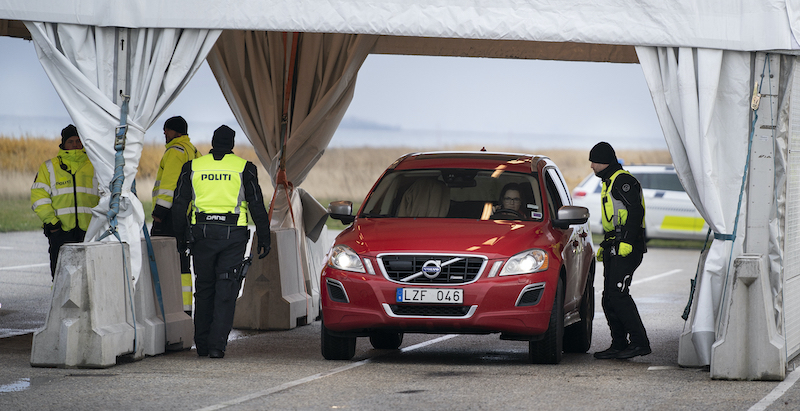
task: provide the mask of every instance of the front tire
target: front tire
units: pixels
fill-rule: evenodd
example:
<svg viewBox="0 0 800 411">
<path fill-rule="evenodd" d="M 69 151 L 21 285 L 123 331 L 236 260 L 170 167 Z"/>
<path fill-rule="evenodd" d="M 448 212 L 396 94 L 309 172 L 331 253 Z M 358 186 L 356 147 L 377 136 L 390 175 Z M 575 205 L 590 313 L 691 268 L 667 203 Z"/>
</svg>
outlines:
<svg viewBox="0 0 800 411">
<path fill-rule="evenodd" d="M 529 362 L 536 364 L 557 364 L 561 361 L 563 353 L 564 321 L 564 297 L 563 284 L 561 278 L 559 278 L 550 318 L 548 328 L 541 340 L 529 342 Z"/>
<path fill-rule="evenodd" d="M 328 360 L 349 360 L 353 358 L 355 354 L 356 342 L 356 337 L 341 337 L 333 335 L 326 329 L 323 319 L 321 326 L 321 352 L 324 358 Z"/>
<path fill-rule="evenodd" d="M 593 262 L 590 269 L 580 307 L 580 315 L 581 321 L 571 325 L 566 328 L 564 334 L 564 348 L 565 352 L 583 353 L 587 352 L 591 346 L 592 340 L 593 321 L 595 306 L 594 278 L 595 274 L 595 263 Z"/>
</svg>

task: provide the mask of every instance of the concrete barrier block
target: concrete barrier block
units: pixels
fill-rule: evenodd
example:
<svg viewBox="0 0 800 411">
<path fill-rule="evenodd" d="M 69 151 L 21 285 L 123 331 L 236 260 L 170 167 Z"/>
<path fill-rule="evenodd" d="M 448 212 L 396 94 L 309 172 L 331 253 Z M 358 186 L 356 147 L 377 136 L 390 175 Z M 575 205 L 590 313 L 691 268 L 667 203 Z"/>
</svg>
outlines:
<svg viewBox="0 0 800 411">
<path fill-rule="evenodd" d="M 744 380 L 783 380 L 786 375 L 786 359 L 783 340 L 777 331 L 777 326 L 771 305 L 772 299 L 770 292 L 769 273 L 766 256 L 759 254 L 743 254 L 735 259 L 733 281 L 730 294 L 723 302 L 723 311 L 721 337 L 712 345 L 711 377 L 715 379 Z"/>
<path fill-rule="evenodd" d="M 316 313 L 310 320 L 317 319 L 320 315 L 320 281 L 322 271 L 327 261 L 327 255 L 332 245 L 332 241 L 329 236 L 329 232 L 327 227 L 323 227 L 317 235 L 315 242 L 310 237 L 306 237 L 306 253 L 308 270 L 306 289 L 311 296 L 312 302 L 312 313 Z"/>
<path fill-rule="evenodd" d="M 158 272 L 165 315 L 165 339 L 161 345 L 161 347 L 171 351 L 190 349 L 193 344 L 194 327 L 192 318 L 183 311 L 183 306 L 180 263 L 175 238 L 162 236 L 153 236 L 151 240 Z M 145 241 L 143 240 L 142 248 L 143 254 L 142 276 L 149 278 L 149 285 L 140 282 L 142 293 L 147 292 L 148 301 L 142 304 L 152 311 L 160 319 L 161 313 L 150 268 L 149 257 Z M 164 334 L 164 325 L 162 324 L 160 333 Z"/>
<path fill-rule="evenodd" d="M 118 356 L 133 354 L 134 359 L 143 357 L 141 347 L 134 353 L 135 334 L 141 335 L 144 330 L 134 329 L 125 267 L 130 274 L 129 248 L 127 244 L 104 242 L 66 244 L 61 248 L 55 277 L 51 307 L 43 328 L 34 333 L 30 365 L 37 367 L 84 368 L 105 368 L 115 365 Z"/>
<path fill-rule="evenodd" d="M 242 295 L 237 301 L 233 326 L 240 329 L 273 330 L 288 330 L 308 323 L 312 308 L 311 296 L 305 292 L 305 281 L 302 266 L 303 262 L 298 251 L 298 230 L 293 228 L 284 228 L 271 231 L 271 251 L 265 259 L 255 259 L 247 274 Z M 254 238 L 252 254 L 256 256 L 257 240 Z"/>
<path fill-rule="evenodd" d="M 154 285 L 149 268 L 146 244 L 143 244 L 142 249 L 144 253 L 143 260 L 145 262 L 134 293 L 135 320 L 138 328 L 143 330 L 142 335 L 137 336 L 144 355 L 151 356 L 162 354 L 165 352 L 165 324 L 160 317 L 160 309 L 154 295 Z"/>
</svg>

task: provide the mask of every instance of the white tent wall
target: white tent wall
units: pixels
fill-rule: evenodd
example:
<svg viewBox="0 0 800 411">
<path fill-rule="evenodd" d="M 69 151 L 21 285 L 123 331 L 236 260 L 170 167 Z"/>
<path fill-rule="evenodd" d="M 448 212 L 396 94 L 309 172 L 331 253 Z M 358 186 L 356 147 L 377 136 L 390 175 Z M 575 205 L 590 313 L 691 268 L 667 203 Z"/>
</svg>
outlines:
<svg viewBox="0 0 800 411">
<path fill-rule="evenodd" d="M 777 159 L 783 160 L 782 166 L 776 163 L 776 178 L 780 175 L 785 182 L 785 186 L 777 180 L 776 187 L 785 187 L 785 190 L 777 191 L 776 196 L 779 205 L 777 217 L 770 226 L 773 232 L 779 234 L 774 238 L 783 240 L 783 261 L 770 261 L 772 270 L 782 270 L 782 292 L 776 295 L 776 308 L 781 309 L 783 324 L 779 323 L 786 338 L 787 357 L 791 358 L 800 353 L 800 201 L 796 200 L 800 197 L 800 73 L 800 57 L 786 56 L 784 60 L 794 60 L 791 71 L 788 64 L 781 64 L 782 78 L 787 83 L 780 88 L 787 90 L 787 94 L 780 107 L 779 138 Z M 784 71 L 788 72 L 785 76 Z"/>
<path fill-rule="evenodd" d="M 731 234 L 734 226 L 745 161 L 747 157 L 749 121 L 749 96 L 751 73 L 751 53 L 687 48 L 654 48 L 638 47 L 637 51 L 675 167 L 688 194 L 714 233 Z M 680 365 L 709 365 L 711 360 L 711 346 L 716 339 L 716 327 L 731 247 L 735 256 L 741 254 L 744 230 L 740 230 L 736 243 L 715 239 L 711 245 L 702 273 L 698 278 L 695 305 L 689 322 L 692 347 L 685 347 L 687 339 L 682 339 L 681 351 L 688 350 L 697 351 L 696 359 Z"/>
<path fill-rule="evenodd" d="M 744 252 L 766 255 L 769 262 L 768 279 L 771 309 L 764 313 L 764 321 L 770 321 L 782 338 L 786 338 L 783 322 L 784 275 L 795 276 L 783 270 L 783 255 L 797 254 L 798 243 L 785 241 L 788 142 L 789 126 L 793 120 L 790 103 L 799 104 L 791 99 L 796 57 L 704 49 L 638 47 L 637 51 L 673 161 L 688 194 L 715 234 L 715 238 L 703 260 L 697 280 L 691 313 L 679 343 L 679 364 L 686 366 L 703 366 L 712 364 L 712 345 L 724 339 L 728 327 L 725 310 L 732 305 L 733 260 Z M 761 99 L 756 111 L 752 111 L 751 91 L 755 85 Z M 797 324 L 795 311 L 786 313 L 786 324 Z M 784 360 L 797 354 L 798 347 L 780 353 Z M 749 163 L 748 184 L 742 185 L 745 166 Z M 789 221 L 795 221 L 797 211 L 789 210 Z M 735 233 L 737 238 L 724 238 Z"/>
<path fill-rule="evenodd" d="M 144 133 L 163 112 L 185 86 L 200 66 L 219 35 L 217 30 L 152 29 L 123 29 L 64 24 L 26 22 L 44 70 L 50 79 L 76 126 L 95 170 L 101 197 L 100 204 L 93 209 L 93 217 L 87 232 L 87 241 L 98 238 L 109 226 L 107 216 L 111 194 L 110 186 L 115 170 L 115 130 L 120 124 L 122 112 L 120 94 L 130 93 L 127 118 L 128 130 L 123 154 L 125 162 L 117 227 L 122 241 L 128 243 L 131 249 L 131 275 L 135 281 L 141 270 L 140 236 L 144 222 L 144 212 L 141 202 L 131 191 L 141 155 Z M 117 46 L 122 38 L 128 39 L 122 52 L 127 62 L 120 70 L 115 64 L 120 57 Z M 106 241 L 116 240 L 112 235 Z"/>
</svg>

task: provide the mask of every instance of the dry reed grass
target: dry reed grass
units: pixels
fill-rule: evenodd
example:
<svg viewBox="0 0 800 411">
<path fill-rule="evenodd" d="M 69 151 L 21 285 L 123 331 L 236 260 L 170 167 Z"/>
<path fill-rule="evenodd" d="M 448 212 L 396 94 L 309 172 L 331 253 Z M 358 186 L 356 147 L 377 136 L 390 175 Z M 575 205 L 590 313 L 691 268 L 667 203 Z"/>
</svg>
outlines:
<svg viewBox="0 0 800 411">
<path fill-rule="evenodd" d="M 11 171 L 26 174 L 31 174 L 30 181 L 33 181 L 33 176 L 37 171 L 41 163 L 57 154 L 60 141 L 46 138 L 32 137 L 10 138 L 11 137 L 0 136 L 0 170 L 7 172 Z"/>
<path fill-rule="evenodd" d="M 333 200 L 349 200 L 360 202 L 386 167 L 399 157 L 414 150 L 407 148 L 329 148 L 300 186 L 318 199 Z M 57 153 L 58 140 L 37 137 L 14 138 L 0 136 L 0 177 L 5 182 L 0 189 L 0 196 L 5 198 L 27 196 L 35 174 L 40 164 Z M 546 154 L 559 165 L 571 190 L 589 173 L 588 150 L 548 150 Z M 163 144 L 151 144 L 144 145 L 137 178 L 137 187 L 141 198 L 148 199 L 164 148 Z M 667 150 L 640 151 L 620 150 L 617 155 L 628 164 L 671 164 L 671 158 Z M 259 165 L 253 146 L 239 143 L 234 152 Z M 271 198 L 273 191 L 264 167 L 259 166 L 260 183 L 265 197 Z M 200 144 L 197 148 L 202 155 L 209 152 L 210 144 Z"/>
</svg>

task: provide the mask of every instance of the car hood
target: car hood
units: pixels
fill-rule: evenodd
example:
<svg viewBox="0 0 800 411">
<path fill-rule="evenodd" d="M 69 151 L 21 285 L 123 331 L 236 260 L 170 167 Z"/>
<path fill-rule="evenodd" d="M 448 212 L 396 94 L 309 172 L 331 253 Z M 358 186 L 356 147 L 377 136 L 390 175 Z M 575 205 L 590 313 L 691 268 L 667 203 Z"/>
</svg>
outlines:
<svg viewBox="0 0 800 411">
<path fill-rule="evenodd" d="M 558 243 L 561 236 L 557 230 L 550 229 L 548 224 L 542 222 L 495 220 L 486 221 L 462 219 L 420 218 L 360 218 L 337 238 L 336 244 L 346 244 L 360 254 L 379 254 L 385 252 L 416 252 L 433 253 L 437 252 L 478 254 L 493 258 L 507 257 L 530 248 L 546 248 Z"/>
</svg>

